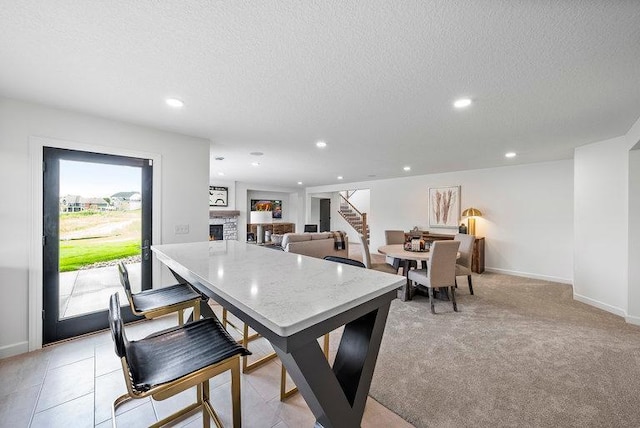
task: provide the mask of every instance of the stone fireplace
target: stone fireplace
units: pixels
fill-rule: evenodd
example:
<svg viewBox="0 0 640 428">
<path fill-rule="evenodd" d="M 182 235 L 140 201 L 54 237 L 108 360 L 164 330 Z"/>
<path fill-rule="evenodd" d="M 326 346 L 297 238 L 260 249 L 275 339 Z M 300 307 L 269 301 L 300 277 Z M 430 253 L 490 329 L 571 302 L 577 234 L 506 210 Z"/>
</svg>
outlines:
<svg viewBox="0 0 640 428">
<path fill-rule="evenodd" d="M 210 226 L 209 232 L 210 240 L 238 240 L 238 223 L 239 211 L 229 210 L 210 210 L 210 218 L 209 222 Z"/>
</svg>

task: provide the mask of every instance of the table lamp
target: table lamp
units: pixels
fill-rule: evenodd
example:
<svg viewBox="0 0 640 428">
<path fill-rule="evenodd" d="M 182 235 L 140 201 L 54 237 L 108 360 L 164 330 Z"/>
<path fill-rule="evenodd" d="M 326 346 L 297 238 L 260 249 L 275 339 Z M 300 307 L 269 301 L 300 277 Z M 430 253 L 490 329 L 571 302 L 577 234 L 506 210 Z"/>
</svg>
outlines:
<svg viewBox="0 0 640 428">
<path fill-rule="evenodd" d="M 475 208 L 468 208 L 463 211 L 462 216 L 467 217 L 468 217 L 468 233 L 471 235 L 475 235 L 475 217 L 477 217 L 482 216 L 482 215 L 481 211 Z"/>
</svg>

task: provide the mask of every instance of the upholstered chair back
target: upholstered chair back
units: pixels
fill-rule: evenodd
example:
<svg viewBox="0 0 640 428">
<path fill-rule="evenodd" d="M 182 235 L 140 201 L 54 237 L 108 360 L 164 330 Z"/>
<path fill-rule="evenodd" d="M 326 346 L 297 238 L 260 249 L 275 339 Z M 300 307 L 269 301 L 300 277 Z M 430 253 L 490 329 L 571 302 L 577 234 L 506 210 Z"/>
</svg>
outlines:
<svg viewBox="0 0 640 428">
<path fill-rule="evenodd" d="M 405 243 L 405 236 L 404 231 L 400 230 L 385 230 L 385 239 L 386 245 L 401 244 Z"/>
<path fill-rule="evenodd" d="M 435 241 L 431 247 L 432 254 L 429 259 L 427 272 L 429 279 L 429 286 L 433 288 L 444 287 L 449 287 L 455 285 L 455 269 L 457 254 L 460 246 L 460 242 L 451 240 L 452 241 Z"/>
<path fill-rule="evenodd" d="M 459 253 L 460 251 L 460 257 L 456 263 L 467 268 L 471 268 L 472 253 L 475 240 L 475 236 L 466 234 L 455 234 L 454 241 L 460 242 Z"/>
</svg>

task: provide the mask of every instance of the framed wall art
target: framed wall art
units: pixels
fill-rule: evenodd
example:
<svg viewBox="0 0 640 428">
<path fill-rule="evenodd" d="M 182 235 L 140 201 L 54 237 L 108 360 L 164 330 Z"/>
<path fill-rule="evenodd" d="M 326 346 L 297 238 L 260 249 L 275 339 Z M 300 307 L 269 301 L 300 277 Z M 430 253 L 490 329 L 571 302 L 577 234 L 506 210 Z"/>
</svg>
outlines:
<svg viewBox="0 0 640 428">
<path fill-rule="evenodd" d="M 429 228 L 438 228 L 457 229 L 460 222 L 460 186 L 450 186 L 446 187 L 429 188 Z"/>
<path fill-rule="evenodd" d="M 228 187 L 209 186 L 209 205 L 211 206 L 228 207 Z"/>
</svg>

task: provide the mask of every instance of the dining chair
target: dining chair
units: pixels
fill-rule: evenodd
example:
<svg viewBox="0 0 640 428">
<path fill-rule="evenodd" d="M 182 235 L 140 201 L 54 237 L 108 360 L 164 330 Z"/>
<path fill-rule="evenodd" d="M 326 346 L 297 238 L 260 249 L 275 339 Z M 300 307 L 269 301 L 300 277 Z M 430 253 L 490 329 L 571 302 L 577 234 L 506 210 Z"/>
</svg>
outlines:
<svg viewBox="0 0 640 428">
<path fill-rule="evenodd" d="M 427 269 L 413 270 L 409 272 L 408 278 L 414 285 L 427 287 L 431 311 L 435 315 L 434 302 L 434 289 L 439 288 L 451 289 L 451 300 L 453 304 L 453 308 L 457 313 L 457 304 L 455 298 L 455 286 L 456 260 L 460 242 L 451 240 L 452 241 L 435 241 L 431 247 L 431 254 L 427 264 Z"/>
<path fill-rule="evenodd" d="M 363 263 L 367 269 L 371 269 L 388 273 L 397 274 L 397 269 L 395 269 L 391 266 L 386 263 L 372 263 L 368 244 L 366 238 L 361 234 L 357 234 L 362 247 L 362 255 Z"/>
<path fill-rule="evenodd" d="M 385 230 L 385 245 L 404 244 L 405 240 L 404 230 Z M 392 266 L 396 269 L 396 273 L 399 270 L 402 260 L 394 257 L 386 256 L 385 261 L 388 264 Z"/>
<path fill-rule="evenodd" d="M 216 318 L 206 318 L 151 334 L 143 339 L 132 341 L 127 339 L 121 314 L 118 294 L 114 293 L 110 298 L 109 307 L 109 323 L 116 354 L 120 358 L 127 391 L 112 403 L 112 426 L 116 427 L 116 409 L 121 405 L 133 399 L 140 399 L 150 396 L 159 402 L 195 386 L 197 393 L 195 402 L 153 424 L 152 427 L 163 426 L 201 407 L 203 416 L 203 427 L 209 427 L 211 418 L 218 428 L 223 426 L 210 402 L 209 379 L 228 370 L 231 371 L 232 416 L 233 426 L 239 428 L 241 424 L 241 404 L 239 356 L 249 354 L 247 350 L 231 338 Z"/>
<path fill-rule="evenodd" d="M 472 256 L 475 239 L 475 235 L 463 234 L 455 234 L 454 241 L 460 242 L 459 252 L 460 256 L 456 263 L 456 276 L 467 276 L 468 283 L 470 294 L 474 295 L 472 284 L 472 272 L 471 268 L 472 260 Z M 457 286 L 457 280 L 456 282 L 456 288 Z"/>
<path fill-rule="evenodd" d="M 192 287 L 188 284 L 177 284 L 172 286 L 148 290 L 133 294 L 131 288 L 128 271 L 123 262 L 118 262 L 117 266 L 121 284 L 125 291 L 126 296 L 129 302 L 131 310 L 136 316 L 144 316 L 149 319 L 154 318 L 174 312 L 178 312 L 178 321 L 179 325 L 184 325 L 184 309 L 193 308 L 193 320 L 200 319 L 200 304 L 204 297 Z"/>
</svg>

